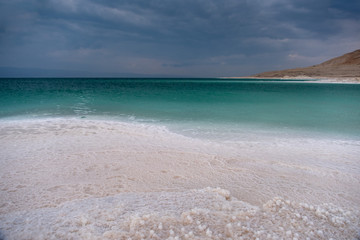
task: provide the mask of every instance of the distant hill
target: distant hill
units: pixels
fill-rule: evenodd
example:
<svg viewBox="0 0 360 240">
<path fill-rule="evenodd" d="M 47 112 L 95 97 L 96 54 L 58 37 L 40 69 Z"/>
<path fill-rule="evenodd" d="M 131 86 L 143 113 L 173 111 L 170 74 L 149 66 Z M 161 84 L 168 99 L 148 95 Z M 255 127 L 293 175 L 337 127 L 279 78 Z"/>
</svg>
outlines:
<svg viewBox="0 0 360 240">
<path fill-rule="evenodd" d="M 360 81 L 360 49 L 329 60 L 317 65 L 312 66 L 303 68 L 298 68 L 285 70 L 266 72 L 257 74 L 250 77 L 263 78 L 299 78 L 303 77 L 316 78 L 351 78 L 356 81 Z"/>
</svg>

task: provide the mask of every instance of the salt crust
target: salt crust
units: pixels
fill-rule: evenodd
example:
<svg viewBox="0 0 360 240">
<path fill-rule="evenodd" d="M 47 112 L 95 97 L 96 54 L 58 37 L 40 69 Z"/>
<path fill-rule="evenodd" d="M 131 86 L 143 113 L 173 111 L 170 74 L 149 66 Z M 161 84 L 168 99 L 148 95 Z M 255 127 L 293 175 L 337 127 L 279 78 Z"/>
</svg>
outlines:
<svg viewBox="0 0 360 240">
<path fill-rule="evenodd" d="M 302 140 L 294 142 L 245 142 L 224 145 L 183 137 L 158 126 L 121 123 L 105 121 L 86 121 L 70 119 L 51 119 L 47 120 L 0 122 L 0 158 L 2 166 L 0 170 L 0 238 L 13 239 L 177 239 L 266 239 L 355 239 L 359 225 L 358 203 L 359 199 L 359 166 L 357 162 L 358 142 L 339 142 Z M 207 186 L 222 186 L 231 190 L 232 196 L 228 190 L 210 188 L 202 189 Z M 277 195 L 286 196 L 286 200 L 282 198 L 269 199 Z M 261 207 L 255 207 L 259 202 L 266 203 Z M 322 202 L 336 203 L 326 205 Z"/>
<path fill-rule="evenodd" d="M 0 217 L 0 226 L 5 239 L 147 239 L 354 239 L 359 225 L 358 213 L 347 211 L 330 204 L 325 204 L 317 206 L 293 202 L 280 198 L 275 198 L 267 202 L 261 207 L 255 207 L 237 199 L 230 195 L 229 191 L 218 188 L 206 188 L 198 190 L 192 190 L 180 192 L 124 193 L 109 197 L 84 199 L 66 203 L 54 208 L 46 208 L 7 214 Z"/>
</svg>

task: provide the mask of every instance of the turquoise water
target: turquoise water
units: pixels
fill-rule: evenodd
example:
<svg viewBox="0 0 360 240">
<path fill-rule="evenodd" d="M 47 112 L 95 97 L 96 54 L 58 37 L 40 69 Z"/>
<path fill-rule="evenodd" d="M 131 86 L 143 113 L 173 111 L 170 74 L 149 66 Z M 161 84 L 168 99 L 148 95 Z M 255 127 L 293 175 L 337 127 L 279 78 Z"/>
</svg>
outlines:
<svg viewBox="0 0 360 240">
<path fill-rule="evenodd" d="M 74 79 L 0 79 L 0 119 L 4 120 L 22 118 L 65 117 L 114 119 L 162 124 L 184 132 L 191 132 L 192 135 L 209 133 L 219 135 L 225 132 L 259 131 L 288 132 L 298 132 L 336 136 L 360 138 L 360 85 L 352 84 L 331 84 L 299 82 L 234 80 L 217 79 Z"/>
</svg>

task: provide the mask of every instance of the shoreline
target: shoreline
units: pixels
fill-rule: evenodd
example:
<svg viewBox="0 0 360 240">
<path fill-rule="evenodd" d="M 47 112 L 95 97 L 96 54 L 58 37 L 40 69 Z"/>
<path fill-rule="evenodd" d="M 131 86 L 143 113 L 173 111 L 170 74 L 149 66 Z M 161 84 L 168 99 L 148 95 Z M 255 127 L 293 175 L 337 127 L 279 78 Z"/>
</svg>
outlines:
<svg viewBox="0 0 360 240">
<path fill-rule="evenodd" d="M 305 80 L 302 82 L 311 83 L 331 83 L 356 84 L 360 84 L 360 77 L 315 77 L 303 76 L 299 75 L 301 76 L 292 77 L 288 76 L 280 77 L 255 77 L 251 76 L 245 77 L 219 77 L 219 79 L 255 79 L 262 80 L 260 79 L 270 80 L 274 79 L 275 80 L 282 80 L 286 81 L 287 80 L 291 81 L 295 81 L 298 83 L 303 81 L 300 80 Z"/>
<path fill-rule="evenodd" d="M 273 139 L 279 140 L 284 139 L 308 139 L 330 141 L 360 141 L 360 135 L 357 134 L 341 133 L 333 131 L 306 129 L 298 127 L 288 127 L 284 128 L 279 126 L 267 126 L 260 124 L 250 124 L 234 125 L 230 123 L 224 123 L 224 126 L 219 122 L 208 125 L 203 122 L 198 122 L 195 128 L 191 126 L 191 122 L 169 122 L 167 121 L 163 122 L 152 119 L 141 118 L 137 119 L 132 116 L 124 116 L 120 117 L 112 116 L 95 115 L 83 116 L 36 116 L 21 115 L 14 117 L 10 117 L 0 118 L 0 129 L 2 125 L 48 123 L 52 122 L 71 121 L 87 122 L 116 124 L 157 130 L 162 133 L 167 133 L 176 136 L 203 141 L 221 142 L 223 143 L 235 141 L 269 141 Z M 231 129 L 231 131 L 226 131 L 226 129 Z M 213 130 L 212 133 L 208 131 Z"/>
<path fill-rule="evenodd" d="M 171 228 L 175 236 L 192 238 L 190 232 L 196 236 L 217 239 L 221 236 L 237 237 L 245 234 L 245 230 L 253 237 L 265 225 L 267 229 L 257 237 L 268 235 L 287 237 L 292 218 L 305 230 L 293 229 L 291 236 L 305 237 L 312 232 L 321 239 L 320 229 L 324 237 L 355 236 L 358 223 L 360 195 L 358 171 L 360 167 L 355 160 L 360 153 L 357 142 L 294 139 L 271 142 L 242 141 L 230 144 L 201 140 L 180 135 L 154 125 L 100 120 L 72 119 L 46 119 L 0 123 L 0 154 L 3 167 L 0 172 L 2 197 L 0 204 L 1 232 L 10 239 L 23 238 L 39 238 L 58 234 L 60 240 L 71 236 L 87 238 L 83 234 L 111 239 L 121 236 L 132 237 L 150 236 L 152 229 L 158 236 L 171 237 Z M 276 217 L 283 230 L 264 224 Z M 251 222 L 251 231 L 244 229 Z M 301 221 L 296 214 L 306 217 Z M 345 154 L 347 163 L 343 164 Z M 319 208 L 319 217 L 315 214 Z M 330 202 L 334 205 L 323 205 Z M 118 226 L 115 230 L 110 226 Z"/>
</svg>

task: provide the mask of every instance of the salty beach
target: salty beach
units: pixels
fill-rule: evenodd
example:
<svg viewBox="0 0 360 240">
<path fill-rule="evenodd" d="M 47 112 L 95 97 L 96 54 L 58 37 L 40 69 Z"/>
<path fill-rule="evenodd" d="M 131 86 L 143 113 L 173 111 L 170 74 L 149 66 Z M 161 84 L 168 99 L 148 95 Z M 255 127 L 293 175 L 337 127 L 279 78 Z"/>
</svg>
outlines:
<svg viewBox="0 0 360 240">
<path fill-rule="evenodd" d="M 360 1 L 292 1 L 204 0 L 186 1 L 134 0 L 117 1 L 113 0 L 13 1 L 0 0 L 0 240 L 284 240 L 360 240 Z"/>
<path fill-rule="evenodd" d="M 274 83 L 213 80 L 113 80 L 75 79 L 71 80 L 47 79 L 23 80 L 2 80 L 0 132 L 0 158 L 2 167 L 0 171 L 0 237 L 7 239 L 234 239 L 356 239 L 360 226 L 360 141 L 358 116 L 359 85 L 296 83 Z M 294 98 L 287 102 L 289 94 Z M 307 102 L 315 102 L 310 107 Z"/>
</svg>

